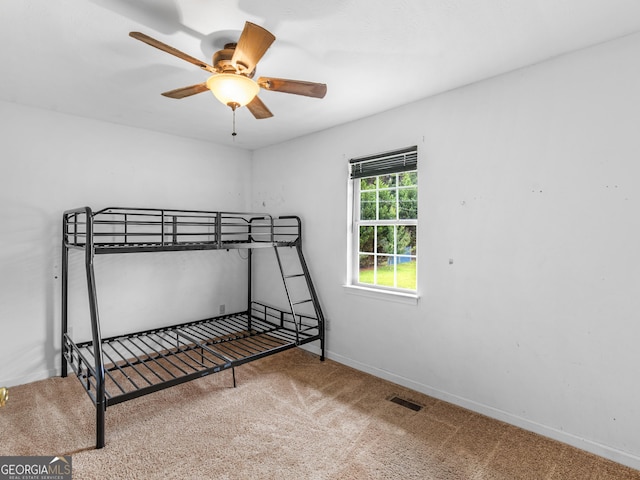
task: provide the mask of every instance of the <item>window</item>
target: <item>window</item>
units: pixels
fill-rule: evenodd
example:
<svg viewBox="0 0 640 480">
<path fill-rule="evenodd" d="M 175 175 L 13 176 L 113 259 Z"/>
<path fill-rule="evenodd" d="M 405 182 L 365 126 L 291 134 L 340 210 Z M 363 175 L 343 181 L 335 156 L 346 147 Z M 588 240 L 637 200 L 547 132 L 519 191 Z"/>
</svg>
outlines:
<svg viewBox="0 0 640 480">
<path fill-rule="evenodd" d="M 353 183 L 353 215 L 351 284 L 382 289 L 415 292 L 417 288 L 417 197 L 418 193 L 417 174 L 417 146 L 372 156 L 350 159 L 350 176 Z"/>
</svg>

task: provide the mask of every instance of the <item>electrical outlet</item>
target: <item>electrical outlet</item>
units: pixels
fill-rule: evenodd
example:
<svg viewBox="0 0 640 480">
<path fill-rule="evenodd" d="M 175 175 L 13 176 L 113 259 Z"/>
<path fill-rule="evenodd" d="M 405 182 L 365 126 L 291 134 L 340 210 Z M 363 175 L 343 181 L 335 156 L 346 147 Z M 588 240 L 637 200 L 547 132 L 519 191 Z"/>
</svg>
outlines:
<svg viewBox="0 0 640 480">
<path fill-rule="evenodd" d="M 219 307 L 219 313 L 221 314 L 225 314 L 225 310 L 226 310 L 225 304 L 221 304 Z"/>
</svg>

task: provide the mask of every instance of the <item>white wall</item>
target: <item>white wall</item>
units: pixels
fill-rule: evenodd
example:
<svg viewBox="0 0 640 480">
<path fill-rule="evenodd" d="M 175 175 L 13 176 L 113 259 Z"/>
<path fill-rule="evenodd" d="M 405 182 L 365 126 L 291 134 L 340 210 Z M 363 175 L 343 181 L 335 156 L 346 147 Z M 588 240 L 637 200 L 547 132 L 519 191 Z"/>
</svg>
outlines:
<svg viewBox="0 0 640 480">
<path fill-rule="evenodd" d="M 95 209 L 111 206 L 247 211 L 250 194 L 250 152 L 60 114 L 7 103 L 0 103 L 2 149 L 0 187 L 0 384 L 9 386 L 60 374 L 60 259 L 61 215 L 64 210 L 88 205 Z M 186 252 L 182 254 L 158 254 L 103 256 L 96 258 L 96 271 L 103 335 L 125 330 L 140 329 L 198 319 L 218 313 L 219 304 L 224 302 L 228 311 L 244 308 L 244 261 L 236 255 L 226 255 L 222 252 Z M 88 315 L 82 255 L 72 251 L 70 284 L 71 324 L 75 335 L 87 337 Z M 237 267 L 241 267 L 240 275 L 229 275 Z"/>
<path fill-rule="evenodd" d="M 636 35 L 582 51 L 291 142 L 254 152 L 253 207 L 275 213 L 300 214 L 305 221 L 305 253 L 330 325 L 328 341 L 329 357 L 419 390 L 640 468 L 640 385 L 637 380 L 640 363 L 640 288 L 640 160 L 640 35 Z M 419 285 L 421 297 L 417 306 L 352 295 L 342 285 L 346 282 L 347 194 L 347 160 L 352 157 L 414 145 L 419 145 Z"/>
</svg>

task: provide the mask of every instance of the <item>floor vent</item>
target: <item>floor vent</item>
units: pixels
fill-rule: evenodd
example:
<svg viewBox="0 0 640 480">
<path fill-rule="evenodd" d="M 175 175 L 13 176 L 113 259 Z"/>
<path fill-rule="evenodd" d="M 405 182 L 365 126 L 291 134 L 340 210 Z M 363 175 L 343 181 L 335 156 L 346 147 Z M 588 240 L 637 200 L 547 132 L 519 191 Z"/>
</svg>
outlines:
<svg viewBox="0 0 640 480">
<path fill-rule="evenodd" d="M 390 401 L 414 411 L 420 411 L 422 407 L 422 406 L 408 400 L 395 396 L 394 396 L 389 399 Z"/>
</svg>

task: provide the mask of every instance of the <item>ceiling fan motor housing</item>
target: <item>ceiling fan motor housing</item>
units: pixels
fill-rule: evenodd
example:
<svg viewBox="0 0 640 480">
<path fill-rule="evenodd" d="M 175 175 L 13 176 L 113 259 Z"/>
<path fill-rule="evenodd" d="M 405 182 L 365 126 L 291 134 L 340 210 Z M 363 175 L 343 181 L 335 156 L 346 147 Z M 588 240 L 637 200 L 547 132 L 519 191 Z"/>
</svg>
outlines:
<svg viewBox="0 0 640 480">
<path fill-rule="evenodd" d="M 237 43 L 226 43 L 223 50 L 220 50 L 214 53 L 212 61 L 213 65 L 218 73 L 228 73 L 241 74 L 251 79 L 255 73 L 255 68 L 249 73 L 246 66 L 239 62 L 234 63 L 232 60 Z"/>
</svg>

